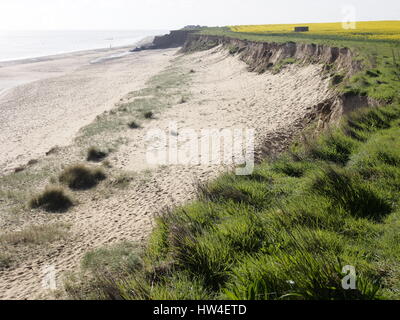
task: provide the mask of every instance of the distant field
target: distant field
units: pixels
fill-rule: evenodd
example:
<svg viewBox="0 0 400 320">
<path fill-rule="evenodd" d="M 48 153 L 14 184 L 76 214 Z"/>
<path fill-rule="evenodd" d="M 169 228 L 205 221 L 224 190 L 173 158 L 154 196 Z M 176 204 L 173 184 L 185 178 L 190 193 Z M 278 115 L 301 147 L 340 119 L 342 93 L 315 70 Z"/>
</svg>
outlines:
<svg viewBox="0 0 400 320">
<path fill-rule="evenodd" d="M 381 40 L 400 40 L 400 21 L 372 21 L 364 22 L 355 22 L 355 29 L 345 29 L 341 22 L 331 23 L 316 23 L 294 24 L 277 24 L 257 25 L 253 25 L 231 26 L 230 29 L 235 32 L 250 33 L 280 34 L 285 33 L 290 33 L 294 32 L 294 28 L 300 26 L 309 26 L 309 34 L 320 35 L 330 35 L 343 36 L 361 39 L 368 39 L 372 40 L 376 39 Z"/>
</svg>

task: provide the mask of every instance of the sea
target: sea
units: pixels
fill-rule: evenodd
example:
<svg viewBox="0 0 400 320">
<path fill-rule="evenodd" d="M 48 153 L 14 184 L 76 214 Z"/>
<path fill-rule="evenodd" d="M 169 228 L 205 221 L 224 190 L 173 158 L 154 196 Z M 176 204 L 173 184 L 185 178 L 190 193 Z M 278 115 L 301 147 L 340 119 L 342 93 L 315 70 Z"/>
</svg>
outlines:
<svg viewBox="0 0 400 320">
<path fill-rule="evenodd" d="M 83 31 L 0 31 L 0 62 L 43 57 L 47 56 L 95 49 L 112 48 L 127 46 L 133 46 L 139 41 L 149 36 L 153 36 L 163 34 L 167 32 L 166 30 L 151 30 L 129 31 Z"/>
</svg>

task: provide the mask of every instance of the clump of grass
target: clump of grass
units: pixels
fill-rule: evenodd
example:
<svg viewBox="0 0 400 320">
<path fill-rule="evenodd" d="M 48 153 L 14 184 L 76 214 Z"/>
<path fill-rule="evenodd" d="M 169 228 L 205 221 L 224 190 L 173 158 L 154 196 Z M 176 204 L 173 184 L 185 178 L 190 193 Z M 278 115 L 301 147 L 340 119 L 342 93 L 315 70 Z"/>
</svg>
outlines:
<svg viewBox="0 0 400 320">
<path fill-rule="evenodd" d="M 335 206 L 342 206 L 345 210 L 351 214 L 359 217 L 363 217 L 380 220 L 392 210 L 390 203 L 382 197 L 367 184 L 362 181 L 357 175 L 332 167 L 324 168 L 324 172 L 315 179 L 313 186 L 314 191 L 318 193 L 326 196 L 333 200 Z"/>
<path fill-rule="evenodd" d="M 148 111 L 143 114 L 143 115 L 145 119 L 153 119 L 154 117 L 154 113 L 152 111 Z"/>
<path fill-rule="evenodd" d="M 32 159 L 28 161 L 27 166 L 32 166 L 38 163 L 39 161 L 36 159 Z"/>
<path fill-rule="evenodd" d="M 68 167 L 63 171 L 59 177 L 59 181 L 64 184 L 65 184 L 70 188 L 76 190 L 84 190 L 89 189 L 95 187 L 98 183 L 106 178 L 106 174 L 102 168 L 91 168 L 86 166 L 82 164 L 73 165 Z"/>
<path fill-rule="evenodd" d="M 49 156 L 53 154 L 57 154 L 60 150 L 60 147 L 56 146 L 54 147 L 52 147 L 47 153 L 46 151 L 46 156 Z"/>
<path fill-rule="evenodd" d="M 64 282 L 64 287 L 68 296 L 76 300 L 90 299 L 103 300 L 107 299 L 120 300 L 128 296 L 132 296 L 144 298 L 149 296 L 149 288 L 143 288 L 138 292 L 139 290 L 123 292 L 126 285 L 125 280 L 128 275 L 132 273 L 141 271 L 143 264 L 140 248 L 133 244 L 127 242 L 123 242 L 95 249 L 86 253 L 81 262 L 81 273 L 77 274 L 69 274 Z M 138 276 L 129 280 L 130 286 L 137 282 Z M 121 290 L 114 290 L 118 286 Z"/>
<path fill-rule="evenodd" d="M 131 121 L 128 123 L 128 127 L 132 129 L 136 129 L 140 128 L 140 124 L 135 121 Z"/>
<path fill-rule="evenodd" d="M 112 168 L 112 165 L 110 161 L 109 160 L 105 160 L 102 162 L 102 166 L 104 166 L 106 168 Z"/>
<path fill-rule="evenodd" d="M 139 250 L 137 246 L 127 242 L 124 242 L 92 250 L 85 254 L 84 258 L 82 260 L 82 267 L 84 271 L 96 272 L 100 268 L 104 270 L 105 269 L 111 272 L 130 272 L 139 269 L 142 265 L 142 261 L 139 254 Z"/>
<path fill-rule="evenodd" d="M 282 71 L 286 65 L 287 66 L 296 63 L 296 59 L 294 58 L 286 58 L 280 61 L 275 65 L 271 65 L 270 67 L 274 67 L 272 69 L 272 73 L 275 74 L 276 74 Z"/>
<path fill-rule="evenodd" d="M 332 78 L 331 79 L 331 84 L 334 86 L 338 85 L 343 82 L 343 81 L 345 77 L 344 75 L 340 74 L 334 74 Z"/>
<path fill-rule="evenodd" d="M 367 70 L 366 72 L 366 76 L 367 74 L 370 77 L 374 77 L 372 78 L 380 77 L 378 76 L 382 73 L 378 70 Z"/>
<path fill-rule="evenodd" d="M 229 53 L 232 55 L 234 55 L 239 52 L 240 48 L 237 46 L 230 46 L 228 49 Z"/>
<path fill-rule="evenodd" d="M 16 173 L 18 173 L 23 171 L 27 168 L 24 166 L 20 166 L 14 169 L 15 174 Z"/>
<path fill-rule="evenodd" d="M 103 159 L 107 157 L 108 153 L 96 147 L 93 146 L 89 148 L 87 154 L 87 161 L 99 162 L 103 160 Z"/>
<path fill-rule="evenodd" d="M 328 161 L 339 164 L 344 165 L 348 162 L 351 154 L 355 150 L 357 143 L 339 130 L 336 131 L 326 134 L 317 141 L 311 141 L 311 143 L 307 144 L 307 153 L 314 159 L 319 159 L 324 161 Z"/>
<path fill-rule="evenodd" d="M 187 97 L 183 96 L 182 96 L 179 101 L 180 104 L 183 104 L 187 102 L 188 101 Z"/>
<path fill-rule="evenodd" d="M 231 282 L 227 284 L 224 296 L 229 299 L 240 300 L 273 300 L 277 299 L 294 300 L 368 300 L 376 298 L 379 288 L 372 283 L 364 282 L 363 279 L 359 279 L 359 286 L 354 290 L 346 290 L 342 287 L 341 280 L 344 276 L 341 272 L 341 264 L 334 256 L 327 254 L 315 255 L 300 248 L 293 254 L 288 253 L 271 256 L 262 254 L 245 258 L 233 271 L 233 276 Z"/>
<path fill-rule="evenodd" d="M 283 157 L 274 162 L 272 166 L 273 170 L 279 173 L 282 173 L 288 176 L 293 177 L 302 177 L 311 166 L 309 162 L 303 161 L 294 161 L 288 157 Z"/>
<path fill-rule="evenodd" d="M 127 172 L 124 172 L 120 174 L 115 178 L 110 180 L 109 184 L 114 187 L 124 189 L 122 188 L 127 188 L 132 181 L 133 181 L 135 176 L 134 175 Z"/>
<path fill-rule="evenodd" d="M 22 244 L 33 244 L 38 245 L 52 242 L 66 238 L 68 225 L 59 223 L 54 224 L 34 225 L 27 227 L 20 231 L 11 232 L 0 235 L 0 243 L 15 245 Z"/>
<path fill-rule="evenodd" d="M 12 259 L 10 255 L 2 252 L 0 252 L 0 271 L 4 270 L 10 267 L 12 263 Z"/>
<path fill-rule="evenodd" d="M 38 195 L 33 197 L 29 202 L 29 207 L 33 209 L 36 208 L 41 208 L 49 212 L 64 212 L 68 210 L 73 204 L 73 203 L 69 195 L 67 195 L 65 191 L 62 187 L 56 186 L 48 186 L 42 193 Z"/>
</svg>

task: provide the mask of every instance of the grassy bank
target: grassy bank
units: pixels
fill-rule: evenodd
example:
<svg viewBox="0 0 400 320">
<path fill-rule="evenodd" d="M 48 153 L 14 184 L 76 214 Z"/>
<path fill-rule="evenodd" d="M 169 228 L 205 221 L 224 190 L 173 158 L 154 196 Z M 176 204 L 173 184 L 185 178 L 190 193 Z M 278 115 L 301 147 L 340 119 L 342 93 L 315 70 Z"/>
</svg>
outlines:
<svg viewBox="0 0 400 320">
<path fill-rule="evenodd" d="M 394 105 L 371 110 L 362 110 L 348 117 L 340 128 L 328 132 L 316 139 L 307 139 L 294 145 L 289 152 L 272 161 L 267 161 L 257 166 L 252 175 L 243 177 L 228 174 L 200 188 L 198 201 L 159 216 L 150 242 L 143 252 L 137 254 L 134 266 L 130 264 L 132 251 L 113 247 L 102 249 L 103 261 L 111 260 L 100 268 L 98 263 L 86 263 L 86 271 L 96 276 L 81 286 L 68 284 L 67 290 L 73 298 L 175 299 L 356 299 L 399 298 L 400 280 L 400 250 L 399 246 L 400 214 L 398 194 L 400 186 L 400 147 L 398 138 L 400 122 L 400 106 Z M 354 266 L 357 277 L 357 288 L 353 290 L 342 289 L 343 266 Z"/>
</svg>

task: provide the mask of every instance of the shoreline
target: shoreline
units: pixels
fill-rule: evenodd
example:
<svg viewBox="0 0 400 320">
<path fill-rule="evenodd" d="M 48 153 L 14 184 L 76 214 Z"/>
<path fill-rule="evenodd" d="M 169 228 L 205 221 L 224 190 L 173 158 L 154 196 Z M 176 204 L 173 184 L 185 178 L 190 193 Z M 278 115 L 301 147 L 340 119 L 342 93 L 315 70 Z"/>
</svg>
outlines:
<svg viewBox="0 0 400 320">
<path fill-rule="evenodd" d="M 30 65 L 32 69 L 39 69 L 38 65 L 54 63 L 54 69 L 58 70 L 57 63 L 62 63 L 63 60 L 72 59 L 77 59 L 87 56 L 96 56 L 88 64 L 102 63 L 111 60 L 121 59 L 130 54 L 129 50 L 137 46 L 145 45 L 152 42 L 155 36 L 148 36 L 128 46 L 121 46 L 113 48 L 104 48 L 76 51 L 38 57 L 27 58 L 18 60 L 0 61 L 0 99 L 4 97 L 9 91 L 18 87 L 19 86 L 28 84 L 36 81 L 50 78 L 54 75 L 58 76 L 64 74 L 64 72 L 56 72 L 51 70 L 48 75 L 42 76 L 41 71 L 37 72 L 31 72 L 28 76 L 22 75 L 20 69 L 29 68 Z M 96 55 L 109 53 L 110 55 L 97 57 Z M 11 72 L 7 72 L 9 68 Z"/>
<path fill-rule="evenodd" d="M 64 146 L 70 143 L 81 128 L 90 123 L 101 113 L 110 109 L 125 95 L 142 87 L 150 76 L 161 71 L 167 64 L 170 53 L 165 57 L 161 51 L 134 53 L 110 59 L 109 56 L 122 53 L 125 47 L 121 49 L 88 51 L 59 56 L 55 59 L 46 58 L 39 62 L 33 63 L 14 64 L 0 69 L 0 128 L 2 132 L 0 143 L 3 152 L 0 161 L 0 172 L 4 174 L 24 165 L 31 160 L 39 157 L 55 146 Z M 96 59 L 100 59 L 99 63 L 90 63 Z"/>
<path fill-rule="evenodd" d="M 119 50 L 126 49 L 132 49 L 136 46 L 145 45 L 152 42 L 155 36 L 147 36 L 129 45 L 118 46 L 110 48 L 108 47 L 89 49 L 74 51 L 70 51 L 62 52 L 54 54 L 47 55 L 34 57 L 18 58 L 10 60 L 0 60 L 0 68 L 12 66 L 22 64 L 26 64 L 43 62 L 56 60 L 70 57 L 71 56 L 76 56 L 90 54 L 101 53 L 109 51 Z"/>
</svg>

